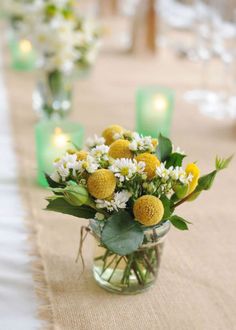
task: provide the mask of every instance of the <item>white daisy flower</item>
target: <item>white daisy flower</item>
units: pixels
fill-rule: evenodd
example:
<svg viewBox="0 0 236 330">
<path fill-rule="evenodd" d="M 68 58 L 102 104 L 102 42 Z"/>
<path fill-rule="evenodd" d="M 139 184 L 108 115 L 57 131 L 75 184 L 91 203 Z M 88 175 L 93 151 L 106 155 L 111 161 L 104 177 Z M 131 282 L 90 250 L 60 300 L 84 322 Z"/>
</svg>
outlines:
<svg viewBox="0 0 236 330">
<path fill-rule="evenodd" d="M 125 209 L 127 205 L 127 203 L 130 198 L 132 194 L 129 192 L 125 190 L 115 193 L 113 199 L 109 201 L 107 200 L 102 200 L 98 199 L 94 202 L 96 202 L 96 207 L 99 208 L 105 208 L 109 211 L 117 211 L 120 209 Z"/>
<path fill-rule="evenodd" d="M 90 149 L 94 148 L 95 147 L 100 145 L 104 145 L 105 143 L 105 139 L 103 137 L 99 137 L 96 135 L 95 134 L 93 138 L 88 138 L 86 142 L 87 147 Z"/>
<path fill-rule="evenodd" d="M 146 151 L 150 151 L 150 152 L 154 151 L 154 147 L 152 143 L 152 138 L 149 136 L 144 137 L 139 135 L 137 132 L 133 132 L 131 137 L 132 139 L 132 140 L 129 146 L 130 150 L 135 151 L 142 151 L 142 152 Z"/>
<path fill-rule="evenodd" d="M 66 153 L 62 158 L 57 161 L 53 162 L 55 163 L 53 164 L 56 170 L 59 174 L 64 182 L 66 179 L 70 174 L 70 171 L 71 169 L 74 176 L 76 175 L 76 171 L 78 167 L 78 163 L 76 154 L 70 154 Z"/>
<path fill-rule="evenodd" d="M 100 161 L 102 160 L 107 161 L 108 161 L 109 157 L 108 156 L 109 148 L 110 147 L 104 144 L 103 145 L 99 145 L 94 148 L 91 149 L 90 154 L 95 158 Z"/>
<path fill-rule="evenodd" d="M 187 183 L 191 182 L 193 176 L 190 173 L 187 177 L 187 175 L 185 171 L 182 167 L 178 167 L 178 166 L 176 167 L 171 169 L 170 171 L 170 175 L 172 179 L 176 181 L 178 180 L 182 183 L 185 184 L 189 184 Z"/>
<path fill-rule="evenodd" d="M 165 167 L 164 163 L 161 163 L 160 166 L 157 167 L 156 171 L 156 175 L 161 178 L 166 182 L 170 177 L 170 169 L 165 168 Z"/>
<path fill-rule="evenodd" d="M 125 158 L 120 158 L 122 159 L 116 159 L 112 165 L 109 168 L 115 175 L 118 178 L 120 182 L 123 182 L 132 178 L 135 173 L 137 173 L 137 162 L 134 160 L 129 159 Z"/>
<path fill-rule="evenodd" d="M 182 149 L 181 151 L 181 148 L 177 146 L 176 148 L 173 143 L 172 145 L 172 152 L 174 153 L 178 153 L 182 155 L 185 155 L 185 153 Z"/>
<path fill-rule="evenodd" d="M 96 161 L 97 160 L 93 157 L 89 155 L 88 155 L 86 159 L 84 160 L 78 161 L 78 166 L 77 168 L 80 173 L 84 173 L 82 172 L 87 171 L 89 173 L 93 173 L 98 169 L 99 165 Z"/>
<path fill-rule="evenodd" d="M 53 181 L 58 182 L 60 182 L 61 177 L 60 176 L 58 172 L 56 170 L 50 177 Z"/>
</svg>

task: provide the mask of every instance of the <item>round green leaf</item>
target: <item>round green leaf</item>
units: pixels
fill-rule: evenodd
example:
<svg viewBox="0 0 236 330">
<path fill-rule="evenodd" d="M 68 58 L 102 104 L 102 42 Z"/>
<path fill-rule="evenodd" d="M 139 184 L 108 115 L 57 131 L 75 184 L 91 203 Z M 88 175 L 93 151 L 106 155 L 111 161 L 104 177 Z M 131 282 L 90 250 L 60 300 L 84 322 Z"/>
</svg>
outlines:
<svg viewBox="0 0 236 330">
<path fill-rule="evenodd" d="M 144 233 L 139 223 L 134 220 L 128 212 L 124 211 L 120 211 L 109 218 L 106 223 L 102 232 L 101 240 L 106 247 L 113 252 L 119 255 L 126 255 L 130 254 L 138 249 L 138 247 L 143 243 Z"/>
</svg>

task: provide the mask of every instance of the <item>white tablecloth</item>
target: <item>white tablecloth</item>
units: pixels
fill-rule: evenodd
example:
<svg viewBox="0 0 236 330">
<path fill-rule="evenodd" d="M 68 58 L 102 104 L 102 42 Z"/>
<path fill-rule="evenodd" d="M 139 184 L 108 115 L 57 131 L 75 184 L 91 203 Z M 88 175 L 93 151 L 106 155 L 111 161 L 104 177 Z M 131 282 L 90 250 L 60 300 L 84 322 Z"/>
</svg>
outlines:
<svg viewBox="0 0 236 330">
<path fill-rule="evenodd" d="M 0 330 L 24 330 L 39 329 L 41 325 L 36 316 L 37 303 L 33 287 L 33 282 L 30 267 L 29 246 L 27 240 L 27 234 L 24 223 L 24 211 L 17 184 L 17 163 L 14 154 L 9 120 L 7 98 L 6 91 L 3 79 L 3 67 L 0 53 Z"/>
</svg>

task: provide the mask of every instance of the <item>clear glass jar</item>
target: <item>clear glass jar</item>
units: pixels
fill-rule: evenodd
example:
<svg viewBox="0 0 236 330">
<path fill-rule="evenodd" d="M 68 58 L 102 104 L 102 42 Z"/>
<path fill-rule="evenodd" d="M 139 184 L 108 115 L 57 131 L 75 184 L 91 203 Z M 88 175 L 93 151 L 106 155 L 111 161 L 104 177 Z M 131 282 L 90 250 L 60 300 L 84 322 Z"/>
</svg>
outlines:
<svg viewBox="0 0 236 330">
<path fill-rule="evenodd" d="M 50 72 L 44 71 L 42 70 L 39 75 L 37 84 L 35 90 L 33 94 L 33 108 L 37 113 L 39 117 L 53 118 L 58 119 L 66 117 L 70 113 L 72 106 L 72 97 L 73 79 L 70 74 L 66 74 L 57 70 Z"/>
<path fill-rule="evenodd" d="M 168 221 L 154 228 L 146 230 L 143 243 L 138 250 L 129 255 L 123 256 L 118 255 L 107 249 L 100 241 L 102 226 L 97 220 L 91 220 L 90 224 L 95 240 L 96 246 L 93 267 L 93 274 L 96 281 L 100 286 L 109 291 L 122 294 L 136 294 L 144 291 L 155 283 L 160 265 L 160 262 L 165 238 L 171 226 L 170 222 Z"/>
</svg>

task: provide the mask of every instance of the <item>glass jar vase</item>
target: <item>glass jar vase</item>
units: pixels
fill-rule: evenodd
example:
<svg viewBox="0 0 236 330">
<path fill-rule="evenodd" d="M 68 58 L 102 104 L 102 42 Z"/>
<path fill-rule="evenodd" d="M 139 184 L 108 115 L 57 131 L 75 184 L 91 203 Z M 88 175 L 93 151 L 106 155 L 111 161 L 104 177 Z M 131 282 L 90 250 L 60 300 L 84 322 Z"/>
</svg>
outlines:
<svg viewBox="0 0 236 330">
<path fill-rule="evenodd" d="M 128 255 L 121 256 L 107 249 L 100 241 L 102 226 L 95 220 L 91 220 L 90 224 L 95 240 L 96 246 L 93 267 L 93 274 L 98 285 L 107 290 L 115 293 L 126 294 L 136 294 L 144 291 L 155 283 L 160 265 L 160 262 L 165 238 L 171 226 L 169 220 L 160 225 L 145 231 L 144 239 L 143 243 L 138 250 Z"/>
<path fill-rule="evenodd" d="M 39 117 L 50 118 L 58 119 L 66 117 L 70 113 L 72 106 L 72 97 L 73 79 L 71 74 L 67 74 L 57 70 L 49 72 L 42 70 L 39 75 L 35 90 L 33 94 L 33 108 L 37 113 Z"/>
</svg>

